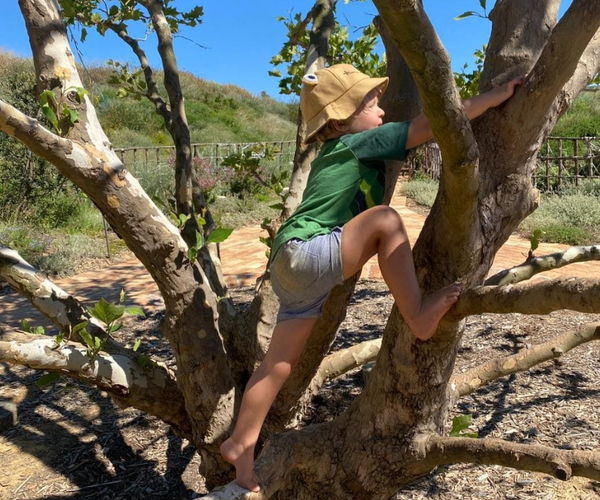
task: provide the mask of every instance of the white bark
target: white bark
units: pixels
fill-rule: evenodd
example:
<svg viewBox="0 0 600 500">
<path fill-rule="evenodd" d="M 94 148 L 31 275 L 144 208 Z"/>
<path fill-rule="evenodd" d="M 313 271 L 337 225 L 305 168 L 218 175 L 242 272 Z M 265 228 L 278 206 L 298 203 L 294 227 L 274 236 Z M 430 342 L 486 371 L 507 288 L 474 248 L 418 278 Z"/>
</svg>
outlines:
<svg viewBox="0 0 600 500">
<path fill-rule="evenodd" d="M 534 257 L 527 259 L 524 263 L 509 269 L 503 270 L 487 279 L 484 284 L 486 286 L 515 284 L 529 279 L 539 273 L 559 268 L 576 263 L 600 260 L 600 246 L 596 245 L 592 246 L 584 246 L 572 247 L 564 251 L 538 257 Z"/>
</svg>

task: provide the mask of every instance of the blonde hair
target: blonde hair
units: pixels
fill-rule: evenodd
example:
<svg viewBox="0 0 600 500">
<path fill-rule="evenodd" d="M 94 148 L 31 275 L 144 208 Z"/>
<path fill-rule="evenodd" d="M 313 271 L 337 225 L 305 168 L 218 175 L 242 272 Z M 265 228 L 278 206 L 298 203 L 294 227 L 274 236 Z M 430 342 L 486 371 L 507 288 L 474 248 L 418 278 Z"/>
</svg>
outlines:
<svg viewBox="0 0 600 500">
<path fill-rule="evenodd" d="M 383 88 L 380 86 L 367 93 L 353 114 L 348 118 L 344 120 L 336 120 L 332 119 L 328 121 L 316 132 L 314 136 L 317 141 L 322 143 L 328 140 L 339 136 L 340 129 L 345 127 L 351 124 L 359 113 L 376 98 L 377 100 L 382 93 Z"/>
</svg>

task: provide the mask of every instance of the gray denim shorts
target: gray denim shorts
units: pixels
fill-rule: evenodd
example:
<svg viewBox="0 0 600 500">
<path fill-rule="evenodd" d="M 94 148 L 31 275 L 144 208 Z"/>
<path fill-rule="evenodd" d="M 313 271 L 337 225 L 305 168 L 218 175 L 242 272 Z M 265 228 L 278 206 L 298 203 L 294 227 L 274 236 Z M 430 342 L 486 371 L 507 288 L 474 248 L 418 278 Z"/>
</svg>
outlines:
<svg viewBox="0 0 600 500">
<path fill-rule="evenodd" d="M 280 308 L 277 318 L 278 322 L 291 319 L 302 319 L 315 318 L 321 315 L 323 305 L 333 287 L 344 282 L 341 254 L 341 246 L 342 228 L 336 227 L 331 233 L 317 236 L 307 241 L 293 239 L 285 243 L 279 248 L 270 268 L 272 286 L 280 301 Z"/>
</svg>

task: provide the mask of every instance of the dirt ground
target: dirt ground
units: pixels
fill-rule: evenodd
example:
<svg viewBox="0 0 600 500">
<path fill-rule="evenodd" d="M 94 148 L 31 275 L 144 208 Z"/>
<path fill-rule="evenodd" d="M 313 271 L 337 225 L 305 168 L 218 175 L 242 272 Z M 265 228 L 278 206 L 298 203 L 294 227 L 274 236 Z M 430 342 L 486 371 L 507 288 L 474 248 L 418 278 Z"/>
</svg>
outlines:
<svg viewBox="0 0 600 500">
<path fill-rule="evenodd" d="M 197 472 L 199 458 L 190 444 L 172 434 L 163 423 L 136 410 L 117 408 L 106 394 L 80 384 L 63 381 L 41 389 L 34 385 L 40 374 L 29 369 L 0 363 L 0 400 L 12 400 L 18 404 L 20 424 L 0 434 L 0 499 L 60 500 L 65 499 L 142 499 L 171 500 L 200 498 L 204 492 L 202 479 Z M 455 414 L 473 414 L 473 428 L 482 437 L 496 437 L 524 443 L 538 443 L 566 449 L 598 450 L 600 442 L 600 364 L 600 345 L 587 344 L 553 362 L 549 362 L 525 373 L 505 378 L 460 401 Z M 427 478 L 397 494 L 396 500 L 521 499 L 552 500 L 573 499 L 590 500 L 600 498 L 600 483 L 577 478 L 565 483 L 541 474 L 522 472 L 495 466 L 455 465 L 435 471 Z M 486 315 L 469 319 L 456 370 L 460 372 L 494 356 L 509 354 L 583 324 L 599 320 L 600 316 L 559 311 L 548 316 Z M 383 282 L 362 280 L 359 284 L 334 350 L 380 335 L 392 305 L 392 300 Z M 333 418 L 347 407 L 363 386 L 361 370 L 357 370 L 323 388 L 314 400 L 305 423 L 321 422 Z M 161 317 L 160 313 L 144 320 L 133 320 L 118 334 L 118 340 L 132 345 L 136 337 L 142 337 L 141 351 L 171 363 L 171 352 L 158 327 Z M 246 288 L 232 291 L 238 304 L 248 303 L 253 290 Z"/>
</svg>

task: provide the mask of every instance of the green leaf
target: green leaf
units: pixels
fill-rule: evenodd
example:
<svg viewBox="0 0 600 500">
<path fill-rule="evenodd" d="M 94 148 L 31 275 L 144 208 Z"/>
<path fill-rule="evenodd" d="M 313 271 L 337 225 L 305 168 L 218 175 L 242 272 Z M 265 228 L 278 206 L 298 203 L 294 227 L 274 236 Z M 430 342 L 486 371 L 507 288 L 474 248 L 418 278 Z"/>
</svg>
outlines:
<svg viewBox="0 0 600 500">
<path fill-rule="evenodd" d="M 283 203 L 277 203 L 275 204 L 269 206 L 269 207 L 276 210 L 283 210 L 284 206 Z"/>
<path fill-rule="evenodd" d="M 73 328 L 72 332 L 73 334 L 77 334 L 79 332 L 83 329 L 87 327 L 88 323 L 88 321 L 84 321 L 84 322 L 78 324 Z"/>
<path fill-rule="evenodd" d="M 64 332 L 62 332 L 58 334 L 55 339 L 56 344 L 58 345 L 62 344 L 63 341 L 65 336 Z"/>
<path fill-rule="evenodd" d="M 233 230 L 232 228 L 216 228 L 209 236 L 206 243 L 220 243 L 226 240 L 232 234 Z"/>
<path fill-rule="evenodd" d="M 196 248 L 192 247 L 190 248 L 189 249 L 187 255 L 189 260 L 191 263 L 195 262 L 196 259 L 198 254 L 198 250 Z"/>
<path fill-rule="evenodd" d="M 123 325 L 123 323 L 116 323 L 118 324 L 111 325 L 109 329 L 108 330 L 108 334 L 111 334 L 121 329 Z"/>
<path fill-rule="evenodd" d="M 87 330 L 83 329 L 84 330 L 81 330 L 79 334 L 87 346 L 93 349 L 95 344 L 94 339 L 91 335 Z"/>
<path fill-rule="evenodd" d="M 207 224 L 205 218 L 199 216 L 197 219 L 198 224 L 201 228 L 202 227 Z"/>
<path fill-rule="evenodd" d="M 28 320 L 24 319 L 21 322 L 21 328 L 24 332 L 31 333 L 31 324 Z"/>
<path fill-rule="evenodd" d="M 119 12 L 119 8 L 115 5 L 114 5 L 110 7 L 109 14 L 111 16 L 116 16 Z"/>
<path fill-rule="evenodd" d="M 94 317 L 107 325 L 122 317 L 126 308 L 107 302 L 103 297 L 92 309 L 88 308 L 88 312 Z"/>
<path fill-rule="evenodd" d="M 34 334 L 39 335 L 44 335 L 45 331 L 44 327 L 42 326 L 37 326 L 33 331 Z"/>
<path fill-rule="evenodd" d="M 36 385 L 41 388 L 51 384 L 58 380 L 61 376 L 61 374 L 52 372 L 53 373 L 47 373 L 43 375 L 36 381 Z"/>
<path fill-rule="evenodd" d="M 82 43 L 85 42 L 85 41 L 87 37 L 87 33 L 88 33 L 86 28 L 82 28 L 81 31 L 81 35 L 80 39 Z"/>
<path fill-rule="evenodd" d="M 56 114 L 54 110 L 47 104 L 43 104 L 41 107 L 41 110 L 44 115 L 48 120 L 54 127 L 56 129 L 58 129 L 58 119 Z"/>
<path fill-rule="evenodd" d="M 486 0 L 479 0 L 480 2 L 481 7 L 485 10 L 486 10 Z"/>
<path fill-rule="evenodd" d="M 125 313 L 126 313 L 133 316 L 137 316 L 142 318 L 146 317 L 142 307 L 136 306 L 131 306 L 133 307 L 129 307 L 125 308 Z"/>
<path fill-rule="evenodd" d="M 543 233 L 540 229 L 535 229 L 537 230 L 534 230 L 532 235 L 530 239 L 531 249 L 532 254 L 539 246 L 540 240 L 540 238 Z"/>
<path fill-rule="evenodd" d="M 457 21 L 460 20 L 467 18 L 468 17 L 475 16 L 478 14 L 474 11 L 468 11 L 455 18 L 453 19 Z"/>
<path fill-rule="evenodd" d="M 134 344 L 133 349 L 134 352 L 136 352 L 140 346 L 141 344 L 141 339 L 138 338 Z"/>
<path fill-rule="evenodd" d="M 452 428 L 450 434 L 451 437 L 459 436 L 460 432 L 466 429 L 470 426 L 472 419 L 472 415 L 461 415 L 453 418 L 452 424 Z"/>
</svg>

